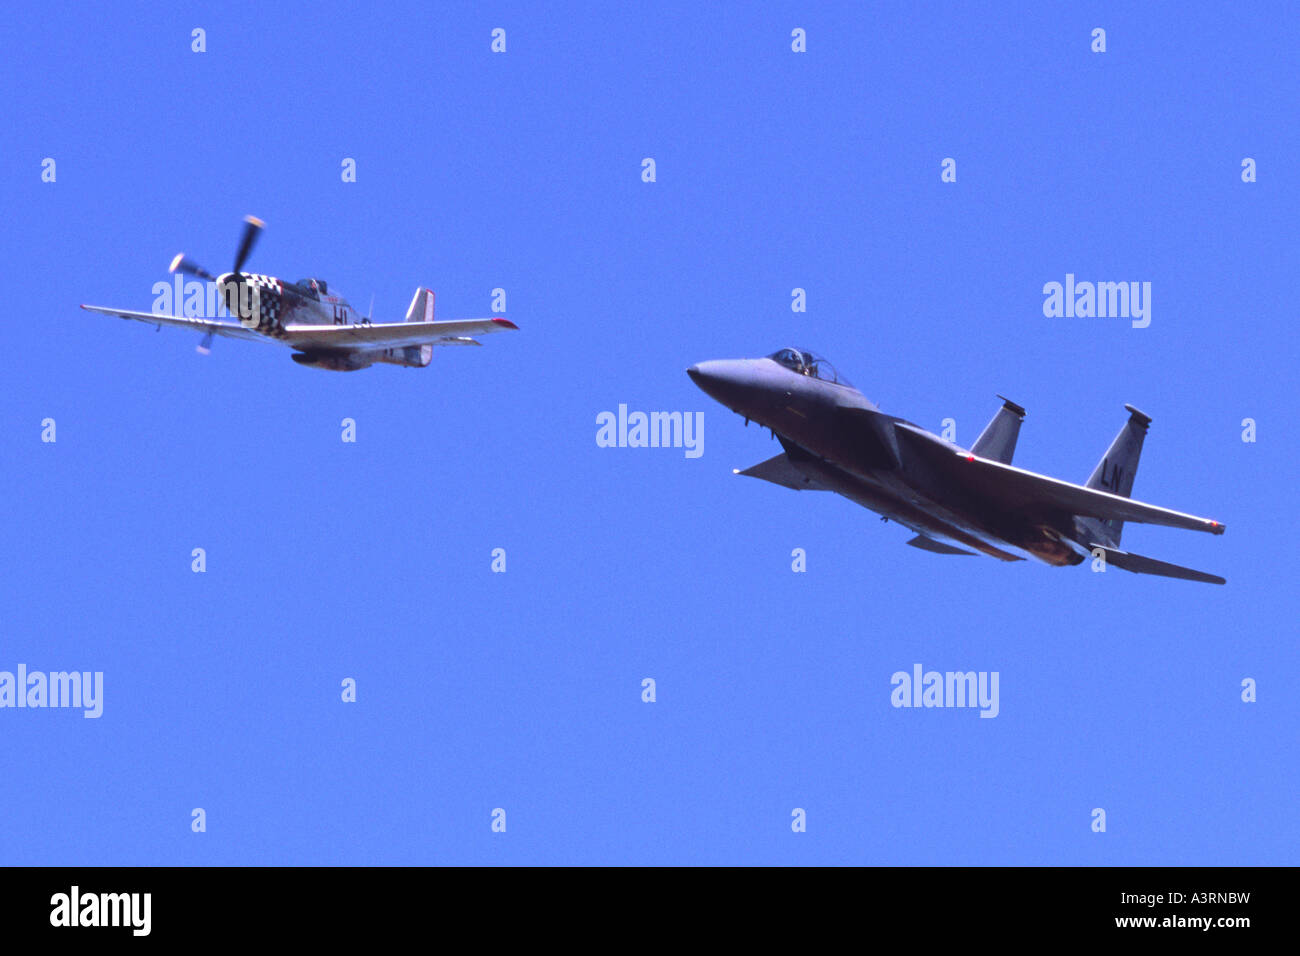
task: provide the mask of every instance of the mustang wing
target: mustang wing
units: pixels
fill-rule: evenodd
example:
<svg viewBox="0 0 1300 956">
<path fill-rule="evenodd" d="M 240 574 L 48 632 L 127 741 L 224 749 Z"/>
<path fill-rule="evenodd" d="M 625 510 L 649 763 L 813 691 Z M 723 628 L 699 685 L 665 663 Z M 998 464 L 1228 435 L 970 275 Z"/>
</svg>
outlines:
<svg viewBox="0 0 1300 956">
<path fill-rule="evenodd" d="M 518 329 L 513 323 L 500 317 L 494 318 L 446 321 L 363 324 L 342 326 L 291 324 L 285 327 L 282 340 L 294 348 L 305 351 L 324 349 L 363 351 L 430 344 L 464 345 L 466 336 Z"/>
<path fill-rule="evenodd" d="M 201 319 L 112 309 L 82 304 L 81 309 L 126 319 L 131 319 L 159 326 L 164 325 L 171 327 L 189 329 L 201 333 L 211 333 L 227 337 L 266 342 L 277 341 L 237 323 L 223 322 Z"/>
<path fill-rule="evenodd" d="M 1222 523 L 1160 507 L 1042 475 L 963 451 L 915 427 L 899 424 L 899 433 L 912 439 L 911 447 L 924 448 L 929 459 L 937 464 L 961 486 L 991 500 L 1010 503 L 1027 512 L 1053 512 L 1157 525 L 1222 534 L 1226 528 Z"/>
</svg>

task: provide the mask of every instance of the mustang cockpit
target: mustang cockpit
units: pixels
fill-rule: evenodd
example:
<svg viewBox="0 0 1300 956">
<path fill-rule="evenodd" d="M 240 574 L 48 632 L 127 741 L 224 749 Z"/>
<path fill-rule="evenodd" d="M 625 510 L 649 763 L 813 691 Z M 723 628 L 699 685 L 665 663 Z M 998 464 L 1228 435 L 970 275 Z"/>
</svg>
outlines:
<svg viewBox="0 0 1300 956">
<path fill-rule="evenodd" d="M 293 284 L 295 292 L 308 299 L 319 301 L 321 296 L 328 294 L 326 281 L 310 278 L 304 278 Z"/>
</svg>

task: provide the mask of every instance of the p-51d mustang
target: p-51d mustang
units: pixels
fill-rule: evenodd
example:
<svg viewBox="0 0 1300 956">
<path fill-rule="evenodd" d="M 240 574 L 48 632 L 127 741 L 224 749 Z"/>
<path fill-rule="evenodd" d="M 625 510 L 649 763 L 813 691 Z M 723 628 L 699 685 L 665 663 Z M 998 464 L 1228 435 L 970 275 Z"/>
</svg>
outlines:
<svg viewBox="0 0 1300 956">
<path fill-rule="evenodd" d="M 378 363 L 424 368 L 430 364 L 433 346 L 480 345 L 472 336 L 518 328 L 503 317 L 434 322 L 434 292 L 418 288 L 403 323 L 373 323 L 369 317 L 363 317 L 342 297 L 330 294 L 325 280 L 305 279 L 293 284 L 271 276 L 241 272 L 264 223 L 249 216 L 231 271 L 216 277 L 183 255 L 176 255 L 169 269 L 215 283 L 227 308 L 238 323 L 82 305 L 87 310 L 148 323 L 195 330 L 205 335 L 198 350 L 206 354 L 214 335 L 284 344 L 295 350 L 291 358 L 302 365 L 339 371 L 353 371 Z"/>
<path fill-rule="evenodd" d="M 969 555 L 978 552 L 1008 561 L 1033 557 L 1050 565 L 1076 565 L 1093 556 L 1104 556 L 1106 563 L 1128 571 L 1219 584 L 1224 578 L 1119 550 L 1123 522 L 1130 521 L 1223 534 L 1222 523 L 1131 500 L 1130 495 L 1150 417 L 1128 405 L 1129 418 L 1084 486 L 1010 466 L 1025 410 L 1007 399 L 969 451 L 909 422 L 883 413 L 821 358 L 799 349 L 783 349 L 763 359 L 705 361 L 687 370 L 692 379 L 705 393 L 745 417 L 773 430 L 785 452 L 738 473 L 799 490 L 831 490 L 916 532 L 906 544 L 938 554 Z"/>
</svg>

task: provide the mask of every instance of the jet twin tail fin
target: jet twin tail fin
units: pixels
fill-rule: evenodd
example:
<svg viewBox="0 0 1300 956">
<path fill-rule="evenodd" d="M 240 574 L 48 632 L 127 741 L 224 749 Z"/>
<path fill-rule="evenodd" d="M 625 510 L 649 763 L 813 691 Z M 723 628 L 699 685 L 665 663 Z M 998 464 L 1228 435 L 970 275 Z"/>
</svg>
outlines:
<svg viewBox="0 0 1300 956">
<path fill-rule="evenodd" d="M 1113 441 L 1084 486 L 1128 498 L 1131 494 L 1145 437 L 1152 419 L 1131 405 L 1125 404 L 1130 416 Z M 1080 519 L 1098 539 L 1111 546 L 1119 546 L 1124 522 L 1117 520 L 1085 519 Z"/>
<path fill-rule="evenodd" d="M 1012 461 L 1021 424 L 1026 413 L 1024 408 L 1000 395 L 1004 403 L 970 449 L 973 453 L 982 457 L 1008 464 Z"/>
</svg>

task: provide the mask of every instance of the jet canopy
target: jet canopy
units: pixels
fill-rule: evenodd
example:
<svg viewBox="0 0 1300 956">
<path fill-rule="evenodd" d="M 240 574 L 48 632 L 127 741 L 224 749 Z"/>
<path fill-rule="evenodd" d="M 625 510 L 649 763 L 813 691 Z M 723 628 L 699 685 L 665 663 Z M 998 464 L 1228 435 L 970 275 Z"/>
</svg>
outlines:
<svg viewBox="0 0 1300 956">
<path fill-rule="evenodd" d="M 810 351 L 793 348 L 784 348 L 768 356 L 772 360 L 795 372 L 830 382 L 851 387 L 851 383 L 839 374 L 830 362 Z"/>
</svg>

